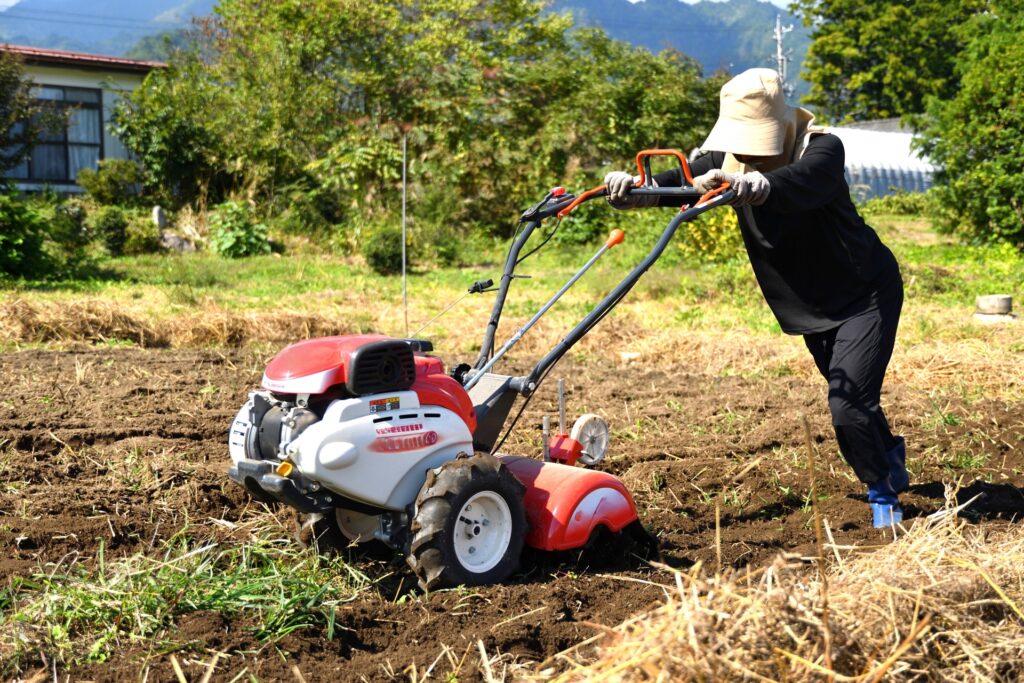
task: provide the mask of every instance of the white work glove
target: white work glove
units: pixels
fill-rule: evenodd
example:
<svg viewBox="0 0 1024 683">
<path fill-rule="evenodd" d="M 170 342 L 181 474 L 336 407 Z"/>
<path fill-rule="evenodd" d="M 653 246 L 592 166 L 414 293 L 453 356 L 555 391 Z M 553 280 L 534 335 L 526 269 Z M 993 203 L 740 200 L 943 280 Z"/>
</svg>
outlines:
<svg viewBox="0 0 1024 683">
<path fill-rule="evenodd" d="M 747 205 L 760 206 L 767 200 L 771 189 L 768 181 L 762 173 L 756 171 L 739 174 L 729 174 L 717 168 L 693 179 L 693 187 L 703 193 L 713 190 L 728 181 L 737 196 L 729 203 L 733 206 L 738 207 Z"/>
<path fill-rule="evenodd" d="M 654 196 L 643 196 L 633 195 L 628 192 L 639 183 L 639 176 L 634 176 L 628 173 L 620 171 L 614 171 L 607 174 L 604 179 L 604 183 L 607 187 L 608 193 L 607 200 L 615 209 L 641 208 L 656 205 L 658 197 Z"/>
</svg>

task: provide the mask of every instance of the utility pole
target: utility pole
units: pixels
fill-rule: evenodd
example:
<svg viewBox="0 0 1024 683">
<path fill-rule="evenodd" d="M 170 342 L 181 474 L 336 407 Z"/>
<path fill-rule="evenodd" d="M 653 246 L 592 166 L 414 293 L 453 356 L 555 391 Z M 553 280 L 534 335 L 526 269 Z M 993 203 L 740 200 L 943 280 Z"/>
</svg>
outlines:
<svg viewBox="0 0 1024 683">
<path fill-rule="evenodd" d="M 776 44 L 776 51 L 775 55 L 776 69 L 782 78 L 784 95 L 788 98 L 793 96 L 795 89 L 789 82 L 787 76 L 787 70 L 789 58 L 792 53 L 791 49 L 784 49 L 784 35 L 794 30 L 792 25 L 783 27 L 781 23 L 781 16 L 777 13 L 773 36 Z"/>
</svg>

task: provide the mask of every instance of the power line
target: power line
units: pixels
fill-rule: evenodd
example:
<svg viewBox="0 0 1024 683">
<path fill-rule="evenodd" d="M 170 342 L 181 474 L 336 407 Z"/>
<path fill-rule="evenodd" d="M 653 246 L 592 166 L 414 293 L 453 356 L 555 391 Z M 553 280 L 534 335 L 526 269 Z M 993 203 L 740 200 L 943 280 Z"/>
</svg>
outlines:
<svg viewBox="0 0 1024 683">
<path fill-rule="evenodd" d="M 82 26 L 92 26 L 130 30 L 166 30 L 184 26 L 189 22 L 185 21 L 176 22 L 155 20 L 140 20 L 124 18 L 104 17 L 100 15 L 94 15 L 60 12 L 45 13 L 41 16 L 30 14 L 26 11 L 8 11 L 0 12 L 0 18 L 27 22 L 64 24 Z M 57 16 L 48 16 L 51 14 L 77 18 L 61 18 Z"/>
</svg>

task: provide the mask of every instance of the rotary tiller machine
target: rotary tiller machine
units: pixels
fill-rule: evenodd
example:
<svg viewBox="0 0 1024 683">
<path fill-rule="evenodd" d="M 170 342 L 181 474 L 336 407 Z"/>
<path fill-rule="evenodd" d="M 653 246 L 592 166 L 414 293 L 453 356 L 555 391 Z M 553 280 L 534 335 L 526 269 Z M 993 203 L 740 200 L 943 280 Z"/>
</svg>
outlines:
<svg viewBox="0 0 1024 683">
<path fill-rule="evenodd" d="M 594 536 L 610 532 L 650 539 L 639 522 L 633 498 L 617 477 L 576 464 L 596 465 L 608 433 L 593 415 L 582 421 L 572 435 L 556 434 L 545 444 L 545 460 L 498 453 L 503 428 L 518 397 L 524 398 L 516 419 L 558 360 L 618 303 L 662 254 L 680 224 L 730 200 L 733 192 L 725 187 L 703 196 L 693 188 L 687 158 L 675 150 L 646 150 L 636 156 L 640 181 L 633 194 L 675 197 L 683 207 L 671 220 L 650 253 L 524 377 L 492 373 L 493 366 L 601 255 L 623 239 L 621 231 L 614 231 L 606 243 L 533 318 L 496 351 L 495 336 L 516 267 L 536 249 L 520 256 L 530 237 L 549 218 L 553 225 L 540 246 L 554 234 L 560 220 L 583 202 L 608 193 L 604 185 L 575 196 L 557 187 L 521 215 L 497 288 L 489 281 L 475 283 L 469 291 L 497 293 L 478 358 L 447 373 L 429 341 L 369 335 L 337 336 L 302 341 L 284 348 L 267 366 L 260 390 L 252 392 L 232 423 L 229 434 L 230 476 L 260 501 L 285 503 L 303 513 L 312 531 L 356 544 L 376 540 L 402 552 L 424 589 L 501 582 L 517 569 L 524 544 L 544 552 L 583 549 Z M 650 158 L 662 155 L 674 156 L 688 185 L 660 189 L 651 181 Z"/>
</svg>

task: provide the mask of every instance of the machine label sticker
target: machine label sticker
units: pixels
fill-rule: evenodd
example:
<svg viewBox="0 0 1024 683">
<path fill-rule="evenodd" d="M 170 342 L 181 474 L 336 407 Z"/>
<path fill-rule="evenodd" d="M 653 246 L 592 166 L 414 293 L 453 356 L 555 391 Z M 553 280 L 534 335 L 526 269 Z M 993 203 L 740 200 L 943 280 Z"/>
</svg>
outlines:
<svg viewBox="0 0 1024 683">
<path fill-rule="evenodd" d="M 437 443 L 439 439 L 437 432 L 433 431 L 428 431 L 419 434 L 400 436 L 386 436 L 378 437 L 369 447 L 371 451 L 386 453 L 416 450 L 428 447 Z"/>
<path fill-rule="evenodd" d="M 420 423 L 416 423 L 412 424 L 408 424 L 385 427 L 380 427 L 376 428 L 376 433 L 380 435 L 408 432 L 417 432 L 423 429 L 423 425 Z"/>
<path fill-rule="evenodd" d="M 371 413 L 376 413 L 399 409 L 400 405 L 400 397 L 395 396 L 378 399 L 374 399 L 369 402 L 370 410 Z"/>
</svg>

